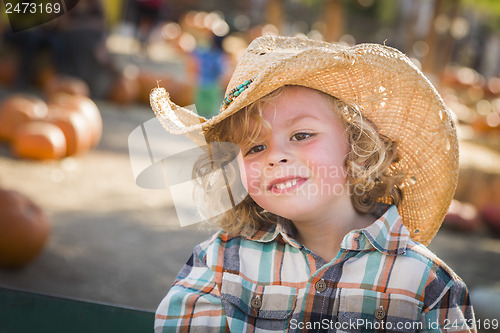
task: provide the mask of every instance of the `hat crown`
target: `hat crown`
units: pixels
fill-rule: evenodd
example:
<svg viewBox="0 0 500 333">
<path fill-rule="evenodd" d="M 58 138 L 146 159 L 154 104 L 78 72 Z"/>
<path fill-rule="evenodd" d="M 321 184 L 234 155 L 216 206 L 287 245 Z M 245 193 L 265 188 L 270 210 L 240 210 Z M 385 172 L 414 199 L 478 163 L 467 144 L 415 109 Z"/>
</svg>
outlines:
<svg viewBox="0 0 500 333">
<path fill-rule="evenodd" d="M 284 60 L 295 56 L 307 50 L 323 48 L 332 52 L 346 51 L 348 48 L 339 44 L 334 44 L 298 37 L 286 37 L 270 35 L 266 35 L 255 39 L 248 47 L 238 62 L 235 70 L 226 90 L 226 94 L 243 82 L 247 80 L 255 77 L 266 69 L 273 66 Z"/>
</svg>

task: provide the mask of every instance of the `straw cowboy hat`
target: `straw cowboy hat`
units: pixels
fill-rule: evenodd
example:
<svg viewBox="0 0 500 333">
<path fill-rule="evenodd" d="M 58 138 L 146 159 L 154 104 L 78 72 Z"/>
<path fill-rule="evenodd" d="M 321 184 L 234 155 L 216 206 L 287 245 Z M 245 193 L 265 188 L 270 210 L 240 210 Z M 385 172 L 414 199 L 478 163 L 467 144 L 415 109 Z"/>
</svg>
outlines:
<svg viewBox="0 0 500 333">
<path fill-rule="evenodd" d="M 439 229 L 454 194 L 458 177 L 458 143 L 452 115 L 435 89 L 422 73 L 406 56 L 396 49 L 376 44 L 362 44 L 350 47 L 302 38 L 266 36 L 253 40 L 240 60 L 231 79 L 219 114 L 207 120 L 186 108 L 180 107 L 171 102 L 166 91 L 162 88 L 153 89 L 150 95 L 151 106 L 164 128 L 174 134 L 185 134 L 202 145 L 204 129 L 223 120 L 251 103 L 284 85 L 304 86 L 322 91 L 359 108 L 364 116 L 374 122 L 382 134 L 397 142 L 400 159 L 394 171 L 404 170 L 406 178 L 399 186 L 402 192 L 402 200 L 398 210 L 413 239 L 427 245 Z"/>
</svg>

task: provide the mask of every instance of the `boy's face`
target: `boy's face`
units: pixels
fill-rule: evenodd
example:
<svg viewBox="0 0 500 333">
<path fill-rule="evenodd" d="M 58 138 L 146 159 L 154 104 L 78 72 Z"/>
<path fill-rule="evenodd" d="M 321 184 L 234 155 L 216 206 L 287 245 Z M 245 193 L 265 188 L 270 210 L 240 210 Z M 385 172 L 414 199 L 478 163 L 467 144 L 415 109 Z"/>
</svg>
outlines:
<svg viewBox="0 0 500 333">
<path fill-rule="evenodd" d="M 325 217 L 332 213 L 335 201 L 350 199 L 346 184 L 345 158 L 348 151 L 348 143 L 343 125 L 330 104 L 326 96 L 314 90 L 301 87 L 290 87 L 263 107 L 263 118 L 269 122 L 271 130 L 263 129 L 257 143 L 245 146 L 240 145 L 243 159 L 240 163 L 240 167 L 244 185 L 250 195 L 259 206 L 268 211 L 296 222 Z"/>
</svg>

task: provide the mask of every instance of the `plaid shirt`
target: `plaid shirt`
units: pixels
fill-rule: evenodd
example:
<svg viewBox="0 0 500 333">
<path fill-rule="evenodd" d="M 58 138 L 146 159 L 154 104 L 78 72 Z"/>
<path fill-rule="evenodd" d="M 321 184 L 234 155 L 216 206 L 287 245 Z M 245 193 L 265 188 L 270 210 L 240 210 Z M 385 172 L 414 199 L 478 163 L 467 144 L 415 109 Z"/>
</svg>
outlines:
<svg viewBox="0 0 500 333">
<path fill-rule="evenodd" d="M 233 237 L 221 231 L 211 239 L 195 247 L 193 254 L 180 273 L 171 289 L 158 308 L 155 323 L 156 332 L 222 332 L 226 331 L 241 332 L 265 331 L 276 332 L 314 331 L 357 332 L 395 331 L 400 332 L 473 332 L 474 316 L 465 284 L 452 270 L 424 246 L 411 240 L 395 206 L 391 206 L 380 218 L 367 228 L 352 231 L 344 237 L 339 253 L 331 262 L 327 262 L 294 240 L 285 224 L 275 224 L 257 232 L 251 237 Z"/>
</svg>

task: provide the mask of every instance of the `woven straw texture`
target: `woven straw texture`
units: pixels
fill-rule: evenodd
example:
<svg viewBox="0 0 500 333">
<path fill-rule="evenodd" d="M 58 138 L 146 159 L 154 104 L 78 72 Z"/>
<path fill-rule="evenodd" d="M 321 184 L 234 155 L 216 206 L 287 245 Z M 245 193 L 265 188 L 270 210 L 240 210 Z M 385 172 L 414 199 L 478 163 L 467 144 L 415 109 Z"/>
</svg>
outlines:
<svg viewBox="0 0 500 333">
<path fill-rule="evenodd" d="M 439 229 L 454 194 L 458 178 L 458 143 L 452 116 L 434 87 L 406 56 L 396 49 L 376 44 L 362 44 L 349 47 L 301 38 L 266 36 L 253 40 L 239 62 L 227 88 L 226 94 L 247 80 L 253 79 L 252 83 L 227 106 L 222 107 L 218 115 L 208 120 L 171 102 L 166 91 L 162 88 L 153 89 L 150 96 L 152 108 L 165 129 L 174 134 L 185 134 L 199 144 L 203 144 L 203 129 L 228 117 L 249 104 L 284 85 L 298 85 L 317 89 L 358 107 L 364 115 L 375 123 L 381 133 L 398 142 L 400 159 L 394 172 L 403 171 L 407 176 L 400 186 L 403 198 L 398 210 L 413 239 L 427 245 Z"/>
</svg>

